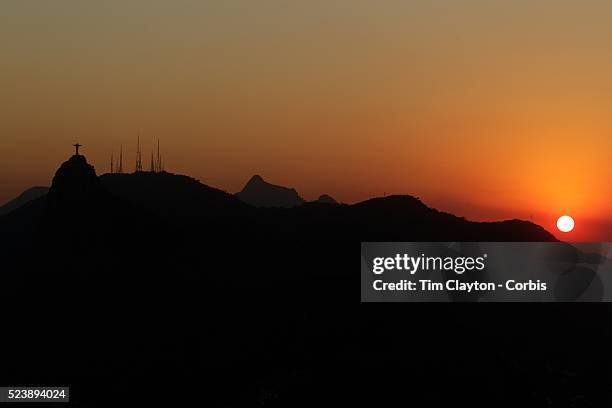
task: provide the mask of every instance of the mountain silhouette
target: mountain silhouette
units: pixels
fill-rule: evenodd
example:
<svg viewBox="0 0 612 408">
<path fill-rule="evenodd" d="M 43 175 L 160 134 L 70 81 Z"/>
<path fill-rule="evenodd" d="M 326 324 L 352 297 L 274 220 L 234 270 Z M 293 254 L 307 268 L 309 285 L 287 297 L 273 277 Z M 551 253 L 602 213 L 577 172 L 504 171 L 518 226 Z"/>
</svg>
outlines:
<svg viewBox="0 0 612 408">
<path fill-rule="evenodd" d="M 531 222 L 518 220 L 509 220 L 497 222 L 476 222 L 428 207 L 419 199 L 411 196 L 399 195 L 394 195 L 386 197 L 375 198 L 356 204 L 353 208 L 352 221 L 385 240 L 406 241 L 401 235 L 409 236 L 416 241 L 526 241 L 543 242 L 558 241 L 555 237 L 542 227 Z M 393 220 L 394 228 L 390 230 L 385 220 Z"/>
<path fill-rule="evenodd" d="M 30 201 L 8 214 L 0 217 L 0 245 L 29 247 L 33 244 L 41 245 L 41 250 L 52 252 L 56 245 L 64 245 L 64 252 L 69 253 L 79 250 L 86 254 L 106 250 L 110 253 L 116 247 L 125 244 L 131 228 L 142 230 L 146 238 L 146 231 L 163 225 L 147 211 L 134 206 L 128 201 L 109 192 L 96 174 L 94 167 L 88 163 L 83 155 L 74 155 L 61 165 L 57 171 L 47 194 Z"/>
<path fill-rule="evenodd" d="M 51 210 L 61 212 L 75 212 L 79 213 L 87 210 L 93 207 L 101 207 L 108 198 L 108 193 L 103 187 L 99 179 L 96 174 L 94 167 L 88 163 L 85 157 L 81 155 L 74 155 L 60 166 L 53 179 L 51 187 L 46 197 L 47 203 Z"/>
<path fill-rule="evenodd" d="M 338 204 L 338 203 L 334 198 L 329 195 L 325 194 L 322 194 L 316 201 L 317 203 L 330 204 Z"/>
<path fill-rule="evenodd" d="M 207 218 L 243 214 L 249 211 L 251 207 L 240 200 L 236 196 L 206 185 L 191 177 L 164 172 L 159 173 L 145 172 L 128 174 L 106 174 L 100 177 L 102 185 L 112 194 L 128 201 L 136 207 L 148 210 L 157 215 L 167 217 L 203 217 Z"/>
<path fill-rule="evenodd" d="M 0 215 L 6 214 L 18 208 L 31 201 L 47 194 L 49 188 L 41 186 L 36 186 L 28 189 L 23 192 L 17 197 L 0 207 Z"/>
<path fill-rule="evenodd" d="M 240 192 L 236 193 L 236 196 L 246 203 L 256 207 L 283 207 L 288 208 L 298 206 L 304 204 L 305 200 L 300 196 L 295 189 L 276 185 L 268 183 L 260 175 L 254 175 Z"/>
<path fill-rule="evenodd" d="M 59 167 L 48 195 L 32 200 L 0 218 L 0 247 L 3 251 L 1 285 L 6 288 L 1 305 L 12 313 L 12 334 L 1 339 L 0 346 L 12 351 L 3 360 L 4 383 L 69 383 L 76 402 L 83 406 L 109 406 L 119 397 L 140 406 L 147 397 L 132 390 L 146 390 L 155 385 L 195 387 L 206 395 L 210 406 L 260 406 L 263 397 L 278 397 L 280 406 L 316 406 L 325 390 L 338 391 L 338 377 L 350 378 L 366 369 L 384 373 L 379 355 L 397 362 L 403 376 L 407 365 L 429 370 L 456 388 L 451 399 L 476 380 L 488 385 L 481 389 L 502 398 L 508 388 L 519 389 L 526 373 L 550 369 L 545 356 L 565 353 L 564 340 L 570 333 L 600 332 L 604 314 L 574 322 L 559 308 L 520 309 L 520 321 L 516 321 L 517 306 L 465 307 L 426 304 L 387 308 L 384 313 L 355 301 L 353 259 L 361 241 L 555 241 L 554 237 L 538 225 L 526 221 L 474 222 L 432 208 L 413 196 L 401 195 L 374 198 L 353 205 L 310 202 L 291 207 L 257 207 L 187 176 L 165 173 L 106 174 L 99 177 L 84 156 L 73 156 Z M 489 363 L 489 355 L 502 355 L 512 371 L 501 388 L 496 380 L 508 372 Z M 94 392 L 101 382 L 113 388 L 112 396 Z M 580 344 L 581 359 L 592 347 L 592 337 Z M 424 395 L 431 396 L 438 386 L 420 382 Z M 460 352 L 439 354 L 448 347 L 449 335 Z M 34 326 L 30 317 L 61 316 L 61 324 L 54 318 L 38 319 Z M 348 390 L 333 404 L 341 405 L 352 393 Z M 460 367 L 450 373 L 437 369 L 446 365 Z M 607 350 L 609 337 L 601 337 L 601 350 Z M 594 352 L 588 361 L 597 363 L 603 357 Z M 368 379 L 386 390 L 390 383 Z M 158 402 L 165 397 L 155 393 L 150 398 Z M 363 344 L 383 345 L 370 351 Z M 417 353 L 405 353 L 406 343 Z M 529 334 L 529 342 L 515 328 Z M 550 322 L 562 322 L 555 331 Z M 419 382 L 420 372 L 411 379 Z"/>
<path fill-rule="evenodd" d="M 206 185 L 190 177 L 164 172 L 160 173 L 106 174 L 97 178 L 94 168 L 88 164 L 84 156 L 75 155 L 60 166 L 47 195 L 31 201 L 20 209 L 0 218 L 0 225 L 5 224 L 5 230 L 24 235 L 37 219 L 58 228 L 75 225 L 86 226 L 97 236 L 113 235 L 133 224 L 157 224 L 179 229 L 186 240 L 197 241 L 200 228 L 218 237 L 239 235 L 245 239 L 257 237 L 262 238 L 298 240 L 309 239 L 355 241 L 557 241 L 554 237 L 540 226 L 527 221 L 513 220 L 497 222 L 474 222 L 429 207 L 415 197 L 399 195 L 375 198 L 351 205 L 341 204 L 331 205 L 330 196 L 307 204 L 294 190 L 266 183 L 260 176 L 254 176 L 240 193 L 233 195 Z M 140 226 L 145 229 L 158 228 L 154 225 Z"/>
<path fill-rule="evenodd" d="M 279 216 L 282 221 L 269 224 L 271 231 L 275 228 L 280 229 L 279 235 L 290 235 L 292 231 L 299 231 L 298 237 L 318 237 L 323 240 L 360 241 L 487 241 L 523 241 L 546 242 L 557 241 L 555 237 L 542 227 L 527 221 L 511 220 L 496 222 L 476 222 L 431 208 L 415 197 L 404 195 L 395 195 L 385 197 L 375 198 L 352 205 L 332 205 L 317 203 L 308 203 Z"/>
</svg>

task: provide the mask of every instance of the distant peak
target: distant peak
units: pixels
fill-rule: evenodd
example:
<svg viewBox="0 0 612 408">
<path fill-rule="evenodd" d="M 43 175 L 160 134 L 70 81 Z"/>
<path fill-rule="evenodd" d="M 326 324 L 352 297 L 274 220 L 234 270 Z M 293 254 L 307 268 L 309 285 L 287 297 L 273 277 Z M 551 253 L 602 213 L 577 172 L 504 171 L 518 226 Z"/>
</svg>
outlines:
<svg viewBox="0 0 612 408">
<path fill-rule="evenodd" d="M 334 198 L 327 194 L 323 194 L 318 198 L 317 202 L 321 203 L 336 204 L 337 204 L 337 202 Z"/>
<path fill-rule="evenodd" d="M 265 181 L 260 175 L 256 174 L 257 175 L 253 175 L 249 181 L 249 183 L 265 183 Z"/>
<path fill-rule="evenodd" d="M 299 195 L 295 189 L 277 185 L 266 182 L 260 175 L 254 175 L 249 180 L 243 189 L 235 194 L 243 201 L 254 206 L 269 207 L 291 207 L 303 204 L 305 201 Z"/>
</svg>

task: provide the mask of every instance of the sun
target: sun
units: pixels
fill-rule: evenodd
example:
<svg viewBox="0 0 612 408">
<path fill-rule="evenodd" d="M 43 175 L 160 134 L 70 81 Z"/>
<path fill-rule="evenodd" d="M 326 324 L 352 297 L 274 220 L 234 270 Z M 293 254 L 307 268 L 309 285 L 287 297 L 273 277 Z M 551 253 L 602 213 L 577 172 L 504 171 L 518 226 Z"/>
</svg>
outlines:
<svg viewBox="0 0 612 408">
<path fill-rule="evenodd" d="M 564 216 L 559 217 L 557 221 L 557 227 L 561 232 L 565 232 L 565 233 L 569 232 L 573 230 L 575 225 L 574 219 L 570 216 L 566 215 L 562 215 Z"/>
</svg>

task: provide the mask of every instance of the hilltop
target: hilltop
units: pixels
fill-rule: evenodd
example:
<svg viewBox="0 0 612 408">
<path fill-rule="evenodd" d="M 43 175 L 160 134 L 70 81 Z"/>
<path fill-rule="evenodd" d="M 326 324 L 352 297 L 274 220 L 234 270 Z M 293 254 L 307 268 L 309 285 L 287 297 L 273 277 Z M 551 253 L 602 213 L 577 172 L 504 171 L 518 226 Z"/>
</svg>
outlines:
<svg viewBox="0 0 612 408">
<path fill-rule="evenodd" d="M 135 206 L 152 212 L 157 215 L 165 217 L 210 217 L 228 215 L 239 215 L 249 211 L 251 207 L 240 200 L 235 196 L 219 189 L 208 186 L 191 177 L 164 172 L 155 173 L 149 172 L 141 172 L 129 174 L 105 174 L 100 177 L 102 185 L 111 193 L 128 201 Z"/>
<path fill-rule="evenodd" d="M 199 229 L 204 228 L 209 236 L 213 233 L 220 237 L 229 234 L 246 239 L 250 237 L 298 240 L 311 239 L 359 241 L 557 241 L 554 237 L 540 226 L 527 221 L 511 220 L 496 222 L 474 222 L 431 208 L 415 197 L 403 195 L 373 198 L 353 205 L 337 204 L 329 195 L 313 202 L 305 202 L 295 190 L 268 183 L 259 176 L 252 177 L 242 191 L 235 195 L 207 185 L 191 177 L 164 172 L 143 172 L 128 174 L 105 174 L 99 178 L 83 156 L 75 155 L 59 168 L 48 194 L 31 201 L 31 205 L 16 213 L 14 217 L 4 216 L 3 223 L 13 225 L 12 230 L 18 230 L 20 223 L 40 217 L 78 215 L 84 225 L 97 225 L 103 231 L 116 229 L 112 225 L 126 219 L 154 220 L 153 224 L 180 225 L 187 241 L 196 241 L 200 239 Z M 28 212 L 34 209 L 38 215 L 29 217 Z"/>
<path fill-rule="evenodd" d="M 247 204 L 258 207 L 284 207 L 288 208 L 303 205 L 306 201 L 299 195 L 295 189 L 272 184 L 267 182 L 260 175 L 254 175 L 247 183 L 241 191 L 235 195 Z"/>
</svg>

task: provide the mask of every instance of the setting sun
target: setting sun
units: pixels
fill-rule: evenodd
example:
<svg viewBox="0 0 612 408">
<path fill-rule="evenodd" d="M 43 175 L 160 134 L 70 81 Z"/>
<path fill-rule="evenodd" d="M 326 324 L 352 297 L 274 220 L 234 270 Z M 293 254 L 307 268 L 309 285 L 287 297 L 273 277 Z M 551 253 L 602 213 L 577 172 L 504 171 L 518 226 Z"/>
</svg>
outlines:
<svg viewBox="0 0 612 408">
<path fill-rule="evenodd" d="M 575 223 L 573 218 L 567 215 L 562 215 L 564 216 L 559 217 L 557 221 L 557 228 L 562 232 L 567 232 L 565 233 L 572 231 L 574 228 Z"/>
</svg>

